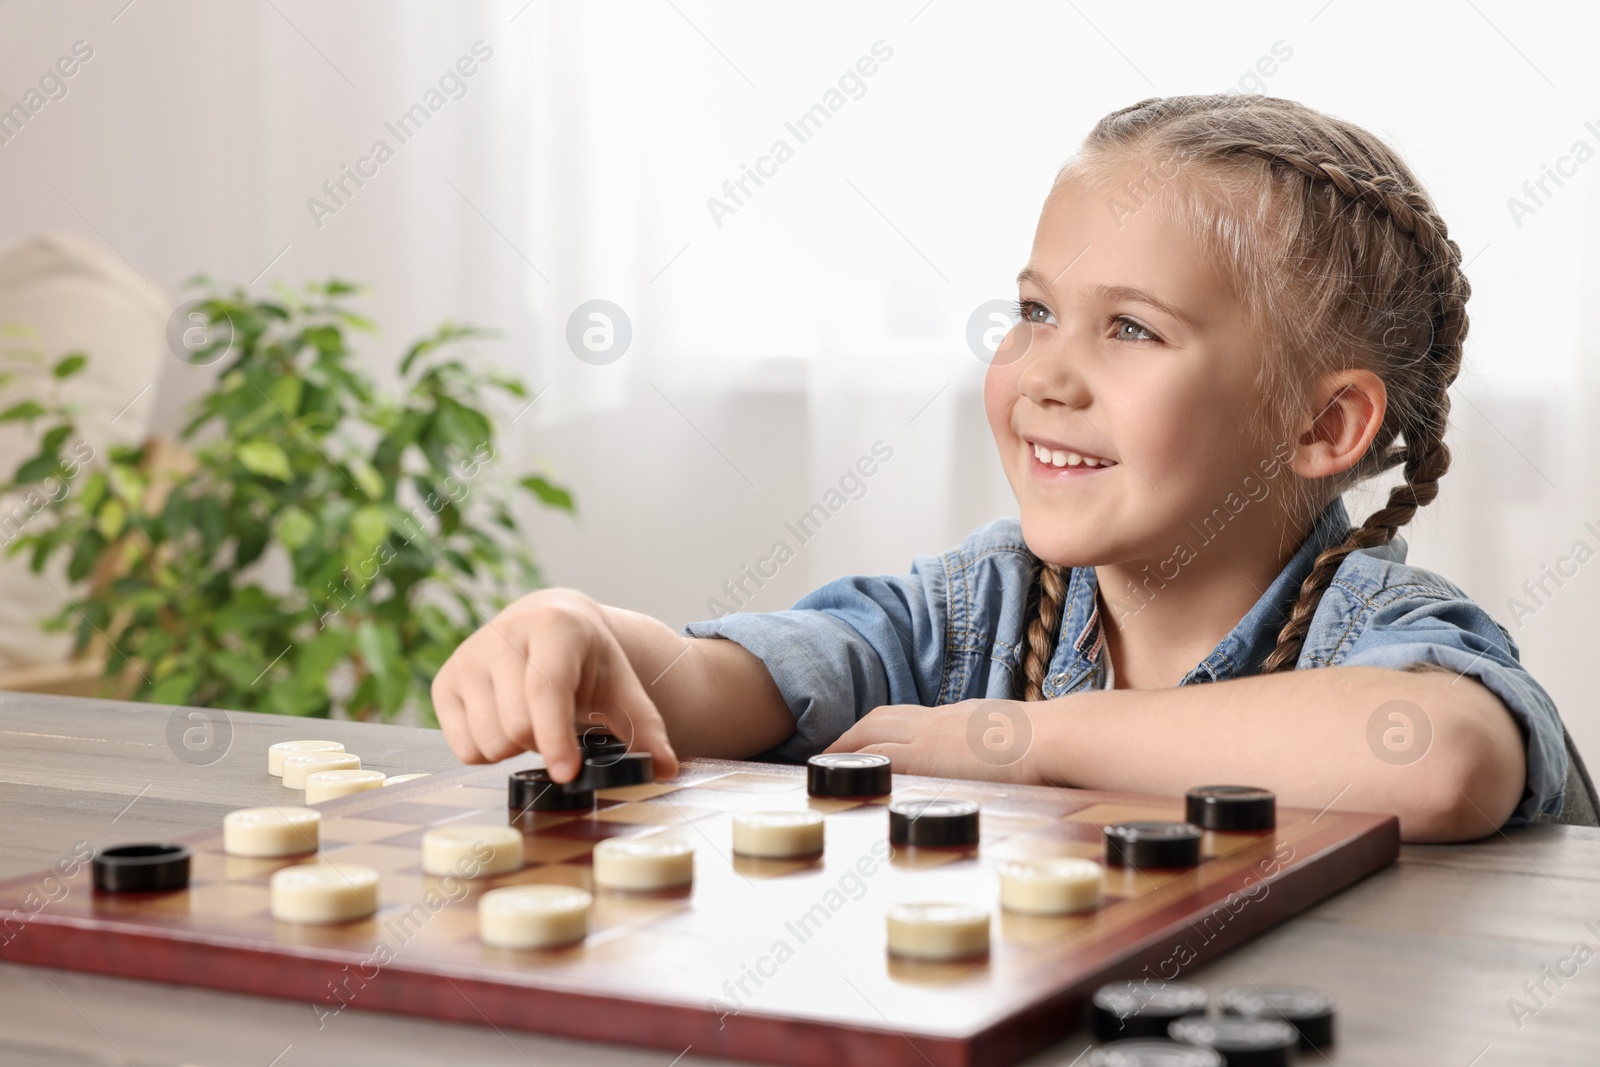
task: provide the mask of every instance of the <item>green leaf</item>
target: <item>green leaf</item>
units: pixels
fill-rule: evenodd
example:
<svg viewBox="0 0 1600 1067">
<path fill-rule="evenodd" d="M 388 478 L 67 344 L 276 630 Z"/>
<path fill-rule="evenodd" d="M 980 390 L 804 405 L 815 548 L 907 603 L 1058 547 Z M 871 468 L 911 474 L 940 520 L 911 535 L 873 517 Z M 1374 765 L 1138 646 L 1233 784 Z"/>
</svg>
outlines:
<svg viewBox="0 0 1600 1067">
<path fill-rule="evenodd" d="M 297 666 L 314 677 L 325 679 L 331 670 L 349 653 L 352 643 L 352 635 L 348 630 L 329 627 L 319 632 L 317 636 L 301 648 Z"/>
<path fill-rule="evenodd" d="M 527 387 L 520 379 L 508 375 L 490 374 L 488 380 L 493 384 L 514 397 L 521 399 L 526 398 L 529 394 Z"/>
<path fill-rule="evenodd" d="M 55 455 L 73 428 L 69 425 L 59 425 L 47 432 L 41 441 L 40 452 Z"/>
<path fill-rule="evenodd" d="M 389 649 L 393 636 L 392 628 L 380 625 L 369 619 L 360 624 L 356 632 L 356 648 L 369 672 L 373 675 L 382 675 L 388 673 L 398 665 L 390 662 Z"/>
<path fill-rule="evenodd" d="M 481 413 L 452 400 L 441 399 L 435 422 L 436 426 L 446 442 L 456 445 L 471 452 L 493 436 L 492 429 L 488 421 Z"/>
<path fill-rule="evenodd" d="M 55 473 L 58 463 L 58 457 L 51 454 L 37 456 L 31 459 L 18 468 L 13 480 L 16 484 L 21 485 L 29 484 L 41 481 Z"/>
<path fill-rule="evenodd" d="M 529 475 L 519 480 L 519 484 L 533 492 L 545 505 L 575 513 L 575 503 L 569 491 L 548 481 L 544 478 L 536 475 Z"/>
<path fill-rule="evenodd" d="M 341 311 L 337 314 L 341 320 L 351 327 L 368 333 L 375 334 L 379 332 L 375 323 L 364 317 L 348 312 Z"/>
<path fill-rule="evenodd" d="M 372 464 L 362 457 L 353 455 L 349 464 L 351 476 L 363 493 L 371 500 L 380 500 L 384 496 L 386 484 L 383 478 Z"/>
<path fill-rule="evenodd" d="M 239 533 L 235 552 L 234 563 L 237 567 L 245 567 L 255 562 L 265 550 L 269 540 L 270 531 L 266 525 L 251 525 Z"/>
<path fill-rule="evenodd" d="M 143 476 L 133 467 L 125 463 L 115 463 L 109 471 L 110 482 L 118 497 L 131 504 L 137 504 L 142 500 L 146 486 Z"/>
<path fill-rule="evenodd" d="M 106 502 L 96 517 L 96 528 L 107 541 L 113 540 L 119 535 L 124 527 L 127 516 L 126 508 L 120 500 L 113 499 Z"/>
<path fill-rule="evenodd" d="M 73 353 L 66 356 L 55 364 L 51 370 L 57 379 L 65 379 L 82 371 L 88 362 L 87 356 L 82 353 Z"/>
<path fill-rule="evenodd" d="M 280 447 L 268 441 L 254 440 L 241 443 L 237 448 L 236 455 L 242 465 L 252 473 L 286 482 L 291 478 L 292 474 L 288 458 Z"/>
<path fill-rule="evenodd" d="M 301 400 L 304 390 L 304 381 L 293 374 L 280 377 L 273 383 L 267 394 L 276 410 L 286 416 L 292 418 L 299 414 Z"/>
<path fill-rule="evenodd" d="M 350 528 L 362 551 L 370 551 L 387 539 L 389 530 L 382 508 L 369 504 L 358 509 L 352 517 Z"/>
<path fill-rule="evenodd" d="M 277 524 L 277 536 L 282 545 L 292 551 L 297 550 L 309 541 L 316 530 L 316 524 L 312 517 L 298 507 L 289 507 L 280 514 Z"/>
<path fill-rule="evenodd" d="M 74 582 L 80 581 L 88 575 L 105 546 L 105 539 L 96 531 L 92 531 L 81 538 L 77 543 L 68 566 L 68 578 Z"/>
<path fill-rule="evenodd" d="M 46 409 L 35 400 L 25 400 L 10 407 L 0 413 L 0 423 L 21 420 L 31 420 L 47 413 Z"/>
<path fill-rule="evenodd" d="M 377 680 L 375 676 L 369 675 L 364 677 L 348 699 L 346 707 L 350 715 L 354 718 L 364 718 L 366 712 L 374 706 L 376 700 Z"/>
<path fill-rule="evenodd" d="M 193 692 L 198 680 L 194 673 L 186 672 L 173 675 L 153 685 L 145 696 L 145 700 L 151 703 L 173 705 L 184 704 Z"/>
</svg>

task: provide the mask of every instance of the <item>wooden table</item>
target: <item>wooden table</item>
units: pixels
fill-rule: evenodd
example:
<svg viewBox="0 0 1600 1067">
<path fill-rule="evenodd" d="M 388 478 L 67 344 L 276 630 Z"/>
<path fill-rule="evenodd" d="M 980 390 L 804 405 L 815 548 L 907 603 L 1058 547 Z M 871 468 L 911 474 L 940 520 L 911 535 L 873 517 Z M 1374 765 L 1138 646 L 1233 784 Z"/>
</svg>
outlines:
<svg viewBox="0 0 1600 1067">
<path fill-rule="evenodd" d="M 1600 1052 L 1600 830 L 1569 827 L 1516 829 L 1468 846 L 1405 846 L 1399 863 L 1186 977 L 1214 992 L 1250 981 L 1294 982 L 1328 990 L 1341 1002 L 1340 1045 L 1326 1057 L 1308 1053 L 1304 1063 L 1593 1066 Z M 248 781 L 269 743 L 311 735 L 343 741 L 372 767 L 391 773 L 450 769 L 458 765 L 437 731 L 231 713 L 220 733 L 192 733 L 185 762 L 168 741 L 202 725 L 181 708 L 0 692 L 0 879 L 48 867 L 80 841 L 151 840 L 217 826 L 228 810 L 260 803 Z M 286 1067 L 471 1063 L 488 1067 L 571 1063 L 666 1067 L 669 1059 L 656 1052 L 352 1011 L 319 1025 L 310 1005 L 0 963 L 0 1062 L 10 1067 L 104 1064 Z M 1088 1037 L 1077 1033 L 1028 1061 L 1030 1067 L 1080 1065 Z M 675 1065 L 729 1063 L 696 1057 L 690 1048 Z M 1512 997 L 1526 1006 L 1514 1015 Z"/>
</svg>

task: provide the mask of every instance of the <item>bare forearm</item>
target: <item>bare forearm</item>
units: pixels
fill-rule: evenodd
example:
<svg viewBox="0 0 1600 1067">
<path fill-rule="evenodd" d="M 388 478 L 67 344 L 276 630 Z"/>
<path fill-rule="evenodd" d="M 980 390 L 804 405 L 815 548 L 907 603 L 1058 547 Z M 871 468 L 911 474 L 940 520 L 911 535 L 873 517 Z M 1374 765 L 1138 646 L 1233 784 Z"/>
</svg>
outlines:
<svg viewBox="0 0 1600 1067">
<path fill-rule="evenodd" d="M 1523 790 L 1525 758 L 1519 729 L 1496 697 L 1474 680 L 1443 673 L 1348 667 L 1312 669 L 1159 690 L 1116 690 L 1072 695 L 1052 702 L 1051 714 L 1033 713 L 1035 773 L 1044 780 L 1063 785 L 1174 795 L 1196 785 L 1224 782 L 1259 785 L 1273 789 L 1285 805 L 1396 813 L 1407 841 L 1458 840 L 1490 834 L 1508 818 Z M 1410 727 L 1410 749 L 1383 744 L 1386 730 L 1390 742 L 1401 741 Z M 1369 743 L 1369 725 L 1377 712 L 1379 720 Z"/>
<path fill-rule="evenodd" d="M 773 747 L 794 733 L 794 720 L 763 662 L 732 640 L 686 638 L 669 626 L 647 615 L 603 605 L 603 616 L 665 722 L 674 750 L 684 757 L 745 758 Z"/>
</svg>

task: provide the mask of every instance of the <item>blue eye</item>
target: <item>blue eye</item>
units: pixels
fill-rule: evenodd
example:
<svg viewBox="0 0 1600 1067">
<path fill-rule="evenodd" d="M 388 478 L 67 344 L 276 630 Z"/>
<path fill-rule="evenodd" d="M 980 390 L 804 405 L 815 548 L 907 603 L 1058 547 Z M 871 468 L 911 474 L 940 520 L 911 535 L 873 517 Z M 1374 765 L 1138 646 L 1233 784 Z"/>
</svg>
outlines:
<svg viewBox="0 0 1600 1067">
<path fill-rule="evenodd" d="M 1043 305 L 1029 299 L 1021 299 L 1014 304 L 1014 311 L 1018 319 L 1022 322 L 1034 325 L 1039 325 L 1043 324 L 1054 325 L 1054 317 Z M 1041 313 L 1046 317 L 1042 319 L 1034 317 L 1036 313 Z"/>
<path fill-rule="evenodd" d="M 1115 340 L 1129 342 L 1159 342 L 1160 338 L 1140 323 L 1124 315 L 1114 315 L 1107 320 L 1107 327 L 1117 327 L 1113 335 Z M 1043 304 L 1024 298 L 1013 303 L 1013 312 L 1019 321 L 1032 325 L 1056 325 L 1054 315 Z M 1133 335 L 1123 332 L 1131 328 Z"/>
<path fill-rule="evenodd" d="M 1116 327 L 1115 339 L 1122 341 L 1156 341 L 1160 340 L 1150 330 L 1134 320 L 1122 315 L 1112 317 L 1107 324 Z M 1121 331 L 1126 327 L 1130 327 L 1145 336 L 1127 336 Z"/>
</svg>

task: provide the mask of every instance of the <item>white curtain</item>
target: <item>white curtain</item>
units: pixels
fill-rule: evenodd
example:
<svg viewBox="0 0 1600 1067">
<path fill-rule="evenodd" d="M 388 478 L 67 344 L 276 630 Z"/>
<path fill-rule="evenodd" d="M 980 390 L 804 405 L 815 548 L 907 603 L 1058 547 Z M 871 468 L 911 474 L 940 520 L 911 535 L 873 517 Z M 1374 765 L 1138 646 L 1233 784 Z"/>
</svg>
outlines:
<svg viewBox="0 0 1600 1067">
<path fill-rule="evenodd" d="M 475 348 L 545 391 L 525 413 L 508 405 L 508 465 L 544 468 L 576 491 L 581 521 L 530 509 L 528 534 L 552 579 L 678 623 L 699 617 L 879 440 L 894 454 L 773 577 L 747 587 L 744 610 L 776 609 L 841 573 L 903 571 L 914 554 L 944 550 L 977 525 L 1012 508 L 978 399 L 983 365 L 966 342 L 968 318 L 986 301 L 1011 298 L 1050 178 L 1098 117 L 1148 95 L 1236 89 L 1293 97 L 1386 136 L 1425 180 L 1470 262 L 1472 336 L 1451 422 L 1457 465 L 1409 532 L 1413 560 L 1456 580 L 1510 628 L 1587 750 L 1600 753 L 1600 717 L 1588 692 L 1586 640 L 1600 602 L 1600 564 L 1585 563 L 1517 626 L 1510 601 L 1599 523 L 1591 413 L 1600 397 L 1593 332 L 1598 160 L 1561 164 L 1580 140 L 1600 149 L 1593 13 L 1576 7 L 1533 22 L 1500 3 L 1391 5 L 1382 35 L 1360 4 L 1233 6 L 904 2 L 724 6 L 701 0 L 507 0 L 491 4 L 139 3 L 123 11 L 17 1 L 0 8 L 0 67 L 16 73 L 3 104 L 81 38 L 97 50 L 70 88 L 0 150 L 1 240 L 58 228 L 109 244 L 155 282 L 173 288 L 198 270 L 258 285 L 340 275 L 373 285 L 364 305 L 385 335 L 365 350 L 372 373 L 388 377 L 405 342 L 447 317 L 500 328 L 502 340 Z M 306 204 L 481 39 L 495 54 L 335 215 L 314 226 Z M 597 298 L 624 308 L 634 333 L 627 353 L 605 365 L 579 360 L 566 343 L 572 312 Z M 171 424 L 205 379 L 173 360 L 159 384 L 155 419 Z M 1507 203 L 1559 165 L 1569 173 L 1518 219 Z M 766 172 L 719 221 L 707 205 L 749 169 Z M 819 105 L 829 115 L 802 139 L 788 128 Z"/>
</svg>

